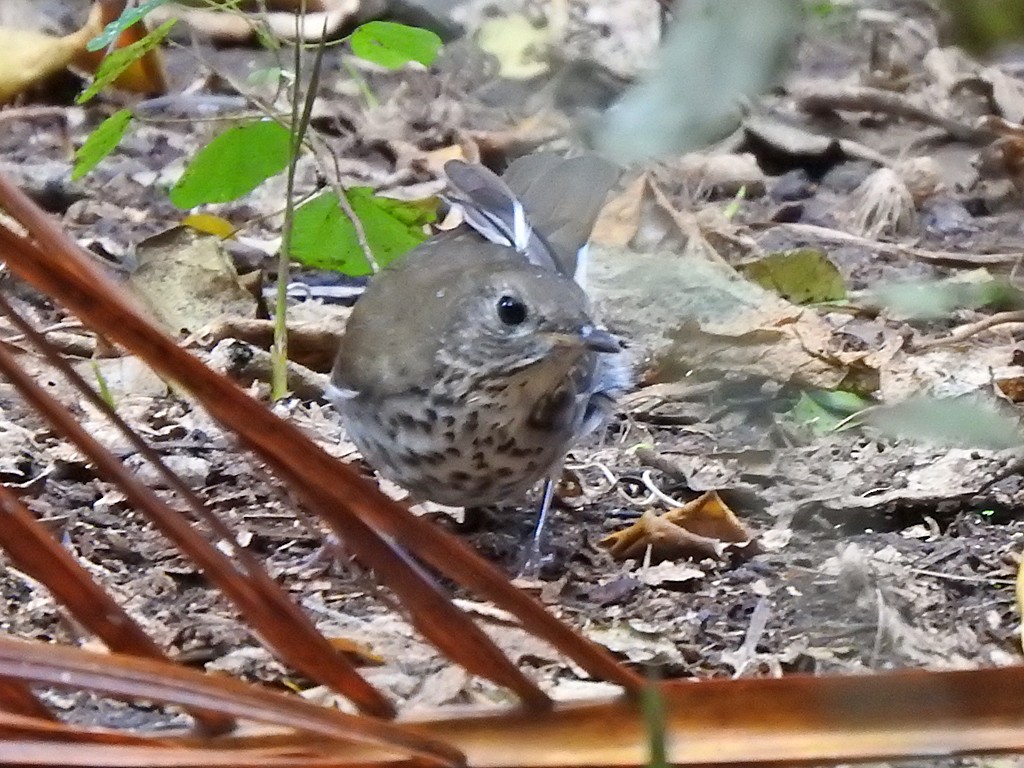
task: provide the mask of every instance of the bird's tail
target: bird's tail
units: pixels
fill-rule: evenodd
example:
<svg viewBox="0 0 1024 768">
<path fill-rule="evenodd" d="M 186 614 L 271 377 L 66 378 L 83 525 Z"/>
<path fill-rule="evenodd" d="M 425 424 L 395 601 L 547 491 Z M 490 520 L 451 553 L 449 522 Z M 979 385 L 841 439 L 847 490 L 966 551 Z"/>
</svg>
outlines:
<svg viewBox="0 0 1024 768">
<path fill-rule="evenodd" d="M 445 164 L 451 187 L 448 198 L 463 209 L 467 223 L 488 240 L 513 247 L 532 263 L 556 270 L 583 283 L 587 242 L 608 191 L 618 176 L 619 169 L 592 152 L 567 159 L 553 153 L 539 153 L 522 157 L 512 163 L 501 178 L 484 167 L 454 160 Z"/>
</svg>

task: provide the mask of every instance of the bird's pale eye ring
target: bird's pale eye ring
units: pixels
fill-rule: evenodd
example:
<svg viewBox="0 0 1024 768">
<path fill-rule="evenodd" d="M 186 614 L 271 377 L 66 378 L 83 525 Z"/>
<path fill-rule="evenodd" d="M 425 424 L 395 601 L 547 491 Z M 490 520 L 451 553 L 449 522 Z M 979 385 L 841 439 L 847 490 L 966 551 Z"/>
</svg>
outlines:
<svg viewBox="0 0 1024 768">
<path fill-rule="evenodd" d="M 500 320 L 507 325 L 512 326 L 521 325 L 527 319 L 527 308 L 524 302 L 514 296 L 508 295 L 502 295 L 497 302 L 497 313 Z"/>
</svg>

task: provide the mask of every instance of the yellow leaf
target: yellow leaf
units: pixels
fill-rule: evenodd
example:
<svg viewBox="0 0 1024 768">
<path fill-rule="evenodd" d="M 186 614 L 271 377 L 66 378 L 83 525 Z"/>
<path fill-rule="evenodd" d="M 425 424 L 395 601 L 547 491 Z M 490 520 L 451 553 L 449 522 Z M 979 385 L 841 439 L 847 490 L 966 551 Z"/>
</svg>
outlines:
<svg viewBox="0 0 1024 768">
<path fill-rule="evenodd" d="M 232 236 L 236 228 L 227 220 L 222 217 L 210 214 L 197 213 L 199 214 L 190 214 L 182 220 L 182 224 L 194 230 L 219 237 L 226 240 Z"/>
<path fill-rule="evenodd" d="M 9 101 L 25 90 L 66 68 L 85 48 L 87 42 L 102 30 L 102 17 L 96 5 L 83 29 L 63 37 L 56 37 L 34 31 L 8 27 L 0 27 L 0 103 Z"/>
<path fill-rule="evenodd" d="M 8 102 L 19 94 L 73 64 L 92 72 L 102 59 L 104 51 L 91 53 L 85 49 L 88 41 L 102 32 L 104 25 L 118 15 L 113 13 L 113 3 L 105 14 L 103 4 L 95 3 L 86 22 L 82 29 L 62 37 L 52 36 L 31 30 L 9 27 L 0 27 L 0 103 Z M 138 92 L 154 93 L 165 90 L 165 81 L 157 52 L 153 51 L 135 63 L 114 82 L 117 87 Z M 119 48 L 145 34 L 145 29 L 139 24 L 122 34 L 118 42 Z"/>
</svg>

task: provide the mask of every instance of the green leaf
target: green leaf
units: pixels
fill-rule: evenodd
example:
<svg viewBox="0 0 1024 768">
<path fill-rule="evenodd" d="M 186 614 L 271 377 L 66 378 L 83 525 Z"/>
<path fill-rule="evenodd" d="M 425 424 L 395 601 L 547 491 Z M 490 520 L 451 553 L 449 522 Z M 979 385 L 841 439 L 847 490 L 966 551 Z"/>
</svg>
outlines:
<svg viewBox="0 0 1024 768">
<path fill-rule="evenodd" d="M 849 416 L 870 406 L 871 402 L 853 393 L 838 390 L 832 391 L 820 390 L 811 392 L 807 391 L 801 392 L 799 399 L 787 415 L 802 426 L 809 429 L 815 434 L 820 435 L 835 431 L 848 420 Z"/>
<path fill-rule="evenodd" d="M 372 274 L 372 268 L 360 247 L 354 227 L 340 207 L 337 193 L 325 192 L 295 210 L 291 240 L 291 257 L 308 266 L 336 271 L 355 276 Z M 384 266 L 427 239 L 422 227 L 435 219 L 435 210 L 417 202 L 406 202 L 375 196 L 369 187 L 353 187 L 346 192 L 346 197 L 362 225 L 370 249 L 379 266 Z"/>
<path fill-rule="evenodd" d="M 177 20 L 170 19 L 136 42 L 113 52 L 103 60 L 95 76 L 91 85 L 76 98 L 76 104 L 82 104 L 88 101 L 98 94 L 102 89 L 115 80 L 136 61 L 158 45 L 167 36 Z"/>
<path fill-rule="evenodd" d="M 88 42 L 86 47 L 88 51 L 97 51 L 105 48 L 115 41 L 118 36 L 125 30 L 141 20 L 153 9 L 170 1 L 168 0 L 149 0 L 136 7 L 126 7 L 118 18 L 106 25 L 102 33 Z"/>
<path fill-rule="evenodd" d="M 122 109 L 105 119 L 87 138 L 75 155 L 76 161 L 71 176 L 72 180 L 76 180 L 82 177 L 90 171 L 115 148 L 122 138 L 133 116 L 132 112 L 127 109 Z"/>
<path fill-rule="evenodd" d="M 91 360 L 92 369 L 97 381 L 98 394 L 112 409 L 117 407 L 107 381 L 100 368 L 96 359 Z"/>
<path fill-rule="evenodd" d="M 819 249 L 807 248 L 770 254 L 755 262 L 745 265 L 741 271 L 750 280 L 794 303 L 801 304 L 846 299 L 846 291 L 843 279 L 838 270 Z"/>
<path fill-rule="evenodd" d="M 288 129 L 273 121 L 261 120 L 234 126 L 221 133 L 197 153 L 168 194 L 174 206 L 184 209 L 205 203 L 219 203 L 232 201 L 250 192 L 268 178 L 284 170 L 288 165 L 291 135 Z"/>
<path fill-rule="evenodd" d="M 397 69 L 412 61 L 428 66 L 433 63 L 442 45 L 441 37 L 428 30 L 387 21 L 372 21 L 358 27 L 352 34 L 350 40 L 352 51 L 358 57 L 392 70 Z"/>
</svg>

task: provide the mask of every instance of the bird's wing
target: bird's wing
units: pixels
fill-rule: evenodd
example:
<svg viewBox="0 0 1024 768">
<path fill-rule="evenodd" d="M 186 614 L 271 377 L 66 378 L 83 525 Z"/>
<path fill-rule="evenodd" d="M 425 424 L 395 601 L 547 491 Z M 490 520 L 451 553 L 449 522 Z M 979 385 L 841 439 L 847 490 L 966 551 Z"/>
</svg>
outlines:
<svg viewBox="0 0 1024 768">
<path fill-rule="evenodd" d="M 503 180 L 485 167 L 453 159 L 444 165 L 450 188 L 445 198 L 463 210 L 466 223 L 488 241 L 511 247 L 524 256 L 531 263 L 548 269 L 561 270 L 550 246 L 541 232 L 531 222 L 522 203 Z"/>
</svg>

